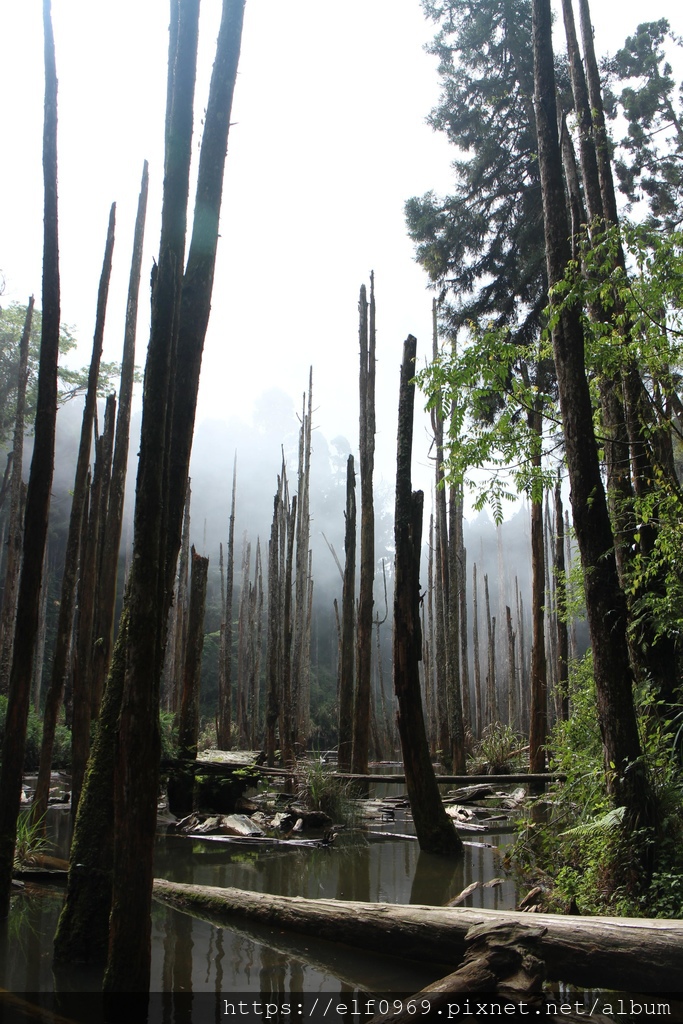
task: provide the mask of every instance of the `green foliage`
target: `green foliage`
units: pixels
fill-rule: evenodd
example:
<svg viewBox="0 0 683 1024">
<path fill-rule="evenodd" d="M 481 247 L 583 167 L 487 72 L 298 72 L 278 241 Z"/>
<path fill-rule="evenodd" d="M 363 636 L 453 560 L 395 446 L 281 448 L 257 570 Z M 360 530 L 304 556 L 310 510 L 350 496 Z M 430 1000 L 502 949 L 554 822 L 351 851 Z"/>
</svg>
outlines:
<svg viewBox="0 0 683 1024">
<path fill-rule="evenodd" d="M 570 666 L 570 720 L 556 724 L 549 741 L 551 770 L 566 774 L 566 782 L 554 785 L 550 794 L 550 806 L 545 821 L 535 814 L 522 824 L 511 854 L 512 861 L 526 877 L 542 878 L 547 889 L 547 909 L 563 912 L 573 900 L 582 914 L 605 913 L 621 915 L 679 917 L 683 914 L 683 817 L 683 776 L 672 738 L 672 722 L 658 714 L 646 689 L 639 694 L 639 713 L 645 756 L 657 803 L 657 830 L 628 831 L 623 821 L 624 809 L 612 807 L 606 788 L 602 745 L 599 731 L 590 653 L 581 663 Z"/>
<path fill-rule="evenodd" d="M 619 140 L 615 167 L 620 187 L 632 205 L 645 200 L 649 209 L 648 225 L 659 230 L 669 231 L 680 226 L 683 215 L 683 181 L 680 162 L 683 151 L 682 109 L 676 90 L 671 63 L 667 60 L 666 51 L 674 45 L 681 46 L 681 41 L 672 31 L 666 18 L 651 22 L 641 23 L 634 34 L 628 37 L 624 45 L 607 64 L 608 74 L 622 85 L 621 90 L 616 95 L 614 81 L 606 96 L 606 107 L 613 118 L 620 114 L 626 119 L 628 133 Z"/>
<path fill-rule="evenodd" d="M 159 717 L 161 740 L 161 756 L 162 760 L 170 760 L 175 759 L 178 755 L 178 751 L 177 728 L 176 717 L 173 712 L 160 710 Z"/>
<path fill-rule="evenodd" d="M 41 716 L 31 707 L 28 715 L 24 764 L 23 768 L 24 772 L 33 772 L 38 770 L 39 765 L 43 726 Z M 53 751 L 52 770 L 68 769 L 71 764 L 71 731 L 61 722 L 56 727 Z M 4 741 L 7 705 L 7 697 L 0 695 L 0 754 L 4 745 Z"/>
<path fill-rule="evenodd" d="M 554 484 L 555 470 L 548 467 L 547 457 L 558 445 L 554 389 L 547 359 L 539 359 L 538 346 L 516 344 L 509 329 L 490 326 L 481 331 L 471 323 L 468 343 L 460 350 L 442 351 L 439 356 L 416 376 L 416 381 L 428 398 L 428 407 L 442 416 L 445 409 L 450 412 L 445 468 L 449 481 L 467 484 L 476 495 L 475 509 L 490 505 L 496 522 L 503 520 L 503 502 L 516 500 L 519 493 L 524 493 L 534 501 L 541 502 L 544 490 Z"/>
<path fill-rule="evenodd" d="M 336 823 L 348 823 L 354 819 L 356 814 L 352 795 L 352 784 L 335 776 L 332 769 L 323 762 L 321 758 L 317 758 L 304 764 L 303 779 L 297 796 L 310 808 L 324 812 Z"/>
<path fill-rule="evenodd" d="M 10 441 L 15 417 L 19 362 L 19 346 L 26 315 L 26 306 L 15 302 L 0 308 L 0 446 L 6 447 Z M 34 309 L 30 334 L 26 418 L 27 427 L 32 424 L 35 412 L 42 319 L 41 312 Z M 75 370 L 59 365 L 58 398 L 60 405 L 84 391 L 87 385 L 88 367 Z M 98 393 L 102 398 L 113 390 L 113 383 L 120 374 L 120 365 L 113 362 L 101 362 Z M 64 356 L 76 348 L 77 340 L 71 327 L 60 325 L 60 356 Z"/>
<path fill-rule="evenodd" d="M 44 819 L 33 822 L 29 814 L 21 813 L 17 820 L 17 825 L 14 858 L 14 866 L 18 868 L 34 863 L 37 856 L 47 853 L 52 845 L 45 835 L 44 830 Z"/>
<path fill-rule="evenodd" d="M 442 198 L 431 192 L 406 202 L 408 232 L 416 245 L 416 258 L 447 297 L 441 308 L 442 325 L 452 337 L 468 322 L 491 319 L 496 328 L 508 326 L 517 342 L 530 344 L 537 335 L 546 293 L 542 211 L 533 102 L 533 73 L 530 0 L 423 0 L 423 10 L 439 27 L 429 51 L 439 59 L 438 73 L 442 84 L 441 101 L 428 118 L 434 130 L 443 132 L 458 152 L 452 165 L 455 179 L 452 194 Z"/>
<path fill-rule="evenodd" d="M 503 774 L 511 772 L 519 763 L 512 760 L 516 755 L 518 760 L 525 741 L 508 725 L 498 722 L 493 722 L 485 727 L 480 740 L 469 762 L 469 769 L 476 774 L 485 772 L 489 774 Z"/>
</svg>

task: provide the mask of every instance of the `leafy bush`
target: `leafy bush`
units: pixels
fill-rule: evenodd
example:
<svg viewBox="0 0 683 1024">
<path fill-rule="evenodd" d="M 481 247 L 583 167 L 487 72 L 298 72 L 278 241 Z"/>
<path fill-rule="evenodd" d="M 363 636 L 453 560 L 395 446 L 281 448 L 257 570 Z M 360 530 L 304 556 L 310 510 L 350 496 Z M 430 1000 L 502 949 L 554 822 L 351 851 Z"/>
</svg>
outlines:
<svg viewBox="0 0 683 1024">
<path fill-rule="evenodd" d="M 513 758 L 519 755 L 524 747 L 524 741 L 510 726 L 499 722 L 494 722 L 486 726 L 471 758 L 469 767 L 474 770 L 475 774 L 485 773 L 490 774 L 505 774 L 511 772 L 516 763 Z"/>
<path fill-rule="evenodd" d="M 566 775 L 566 782 L 553 785 L 550 790 L 550 806 L 547 820 L 541 822 L 536 814 L 522 824 L 509 858 L 526 879 L 542 880 L 547 891 L 547 909 L 561 912 L 574 902 L 581 913 L 665 917 L 683 916 L 683 777 L 672 736 L 676 715 L 659 718 L 653 709 L 646 690 L 638 695 L 644 755 L 657 803 L 656 830 L 628 830 L 623 822 L 623 808 L 613 807 L 606 789 L 602 744 L 599 730 L 590 653 L 581 663 L 572 666 L 570 674 L 571 719 L 557 723 L 550 737 L 551 769 Z"/>
<path fill-rule="evenodd" d="M 357 815 L 352 794 L 352 785 L 347 781 L 337 778 L 332 771 L 319 757 L 304 765 L 304 776 L 297 795 L 299 799 L 312 809 L 324 812 L 335 822 L 348 822 Z"/>
<path fill-rule="evenodd" d="M 43 728 L 42 718 L 31 708 L 28 715 L 25 752 L 23 769 L 25 773 L 38 771 Z M 57 770 L 68 769 L 71 764 L 71 731 L 62 723 L 56 726 L 53 750 L 52 767 Z M 7 696 L 0 696 L 0 752 L 4 746 L 5 726 L 7 707 Z"/>
</svg>

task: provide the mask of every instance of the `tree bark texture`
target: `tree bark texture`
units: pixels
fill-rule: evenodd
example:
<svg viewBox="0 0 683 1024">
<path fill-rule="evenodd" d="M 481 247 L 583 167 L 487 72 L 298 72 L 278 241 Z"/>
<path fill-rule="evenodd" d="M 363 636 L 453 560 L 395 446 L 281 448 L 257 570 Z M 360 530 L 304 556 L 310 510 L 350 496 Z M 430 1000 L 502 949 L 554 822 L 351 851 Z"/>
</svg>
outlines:
<svg viewBox="0 0 683 1024">
<path fill-rule="evenodd" d="M 95 631 L 96 642 L 93 655 L 93 701 L 99 708 L 112 655 L 119 555 L 121 540 L 130 430 L 131 407 L 135 368 L 135 344 L 149 176 L 147 160 L 144 163 L 134 231 L 133 249 L 129 279 L 115 437 L 115 445 L 113 457 L 98 589 Z"/>
<path fill-rule="evenodd" d="M 563 309 L 552 337 L 565 440 L 574 524 L 585 574 L 586 607 L 593 653 L 598 715 L 603 740 L 608 784 L 616 803 L 626 807 L 629 823 L 645 825 L 652 820 L 651 792 L 643 764 L 633 701 L 633 678 L 629 662 L 626 635 L 626 603 L 619 584 L 614 553 L 614 545 L 592 425 L 592 410 L 585 370 L 583 333 L 578 307 Z M 544 214 L 548 279 L 551 288 L 562 279 L 570 254 L 570 249 L 555 108 L 555 88 L 549 0 L 533 0 L 533 37 L 535 76 L 535 106 Z"/>
<path fill-rule="evenodd" d="M 43 559 L 46 541 L 54 461 L 55 426 L 57 407 L 57 371 L 60 325 L 60 290 L 58 244 L 57 183 L 57 80 L 50 0 L 43 1 L 45 83 L 43 146 L 44 200 L 44 218 L 41 346 L 34 437 L 34 448 L 28 485 L 24 526 L 23 561 L 18 591 L 14 649 L 10 673 L 4 747 L 0 777 L 0 919 L 8 915 L 17 821 L 19 811 L 34 650 L 39 618 Z"/>
<path fill-rule="evenodd" d="M 201 669 L 204 637 L 204 619 L 209 559 L 198 554 L 193 546 L 191 550 L 191 574 L 188 630 L 183 679 L 182 695 L 178 723 L 178 744 L 180 757 L 195 760 L 197 753 L 197 745 L 199 733 L 199 702 Z"/>
<path fill-rule="evenodd" d="M 7 552 L 5 578 L 0 625 L 0 693 L 6 694 L 8 689 L 14 636 L 17 594 L 21 565 L 24 504 L 22 500 L 23 485 L 22 481 L 25 422 L 26 392 L 28 380 L 28 362 L 31 328 L 35 298 L 31 296 L 27 305 L 26 315 L 19 347 L 19 362 L 17 378 L 17 392 L 11 475 L 9 485 L 9 512 L 7 532 Z"/>
<path fill-rule="evenodd" d="M 359 303 L 359 332 L 360 354 L 359 389 L 360 414 L 359 425 L 359 447 L 361 494 L 360 565 L 357 634 L 356 686 L 353 721 L 354 728 L 352 770 L 363 774 L 367 770 L 368 762 L 372 657 L 373 592 L 375 569 L 374 510 L 373 485 L 375 443 L 375 352 L 376 345 L 374 275 L 370 275 L 370 298 L 368 304 L 365 286 L 361 287 Z"/>
<path fill-rule="evenodd" d="M 420 689 L 419 668 L 422 641 L 419 615 L 420 595 L 419 573 L 423 506 L 423 493 L 411 490 L 411 471 L 415 385 L 411 382 L 415 372 L 416 339 L 410 334 L 404 343 L 401 369 L 398 414 L 396 491 L 394 529 L 395 549 L 393 656 L 393 682 L 398 704 L 398 723 L 408 794 L 420 848 L 426 852 L 452 855 L 462 852 L 462 844 L 444 810 L 429 753 Z"/>
<path fill-rule="evenodd" d="M 352 762 L 353 734 L 354 656 L 355 618 L 356 519 L 355 478 L 353 455 L 349 455 L 347 462 L 345 526 L 345 560 L 342 601 L 342 638 L 339 707 L 338 764 L 341 771 L 350 771 Z"/>
<path fill-rule="evenodd" d="M 224 0 L 200 153 L 192 238 L 185 275 L 183 269 L 197 45 L 198 5 L 192 0 L 179 0 L 177 25 L 170 35 L 177 45 L 170 101 L 159 265 L 154 288 L 151 333 L 147 359 L 134 528 L 134 558 L 129 589 L 129 644 L 119 729 L 115 783 L 116 835 L 108 965 L 104 983 L 105 990 L 149 990 L 152 868 L 160 753 L 158 711 L 164 637 L 180 537 L 202 352 L 210 308 L 230 114 L 240 46 L 245 0 Z M 149 781 L 141 788 L 140 777 Z"/>
<path fill-rule="evenodd" d="M 116 398 L 112 395 L 107 398 L 103 435 L 96 442 L 96 453 L 88 515 L 83 517 L 83 541 L 81 547 L 77 626 L 74 642 L 75 653 L 72 678 L 73 709 L 72 718 L 72 781 L 71 812 L 74 822 L 89 753 L 92 715 L 92 680 L 94 615 L 97 581 L 99 574 L 99 556 L 102 538 L 100 524 L 107 498 L 106 489 L 110 479 L 115 419 Z"/>
<path fill-rule="evenodd" d="M 659 993 L 677 989 L 683 929 L 680 921 L 550 915 L 473 909 L 367 903 L 326 899 L 316 900 L 250 892 L 238 889 L 197 886 L 156 879 L 154 885 L 155 899 L 218 924 L 233 925 L 241 919 L 290 930 L 368 950 L 381 949 L 385 954 L 441 964 L 459 964 L 464 956 L 466 935 L 470 928 L 498 923 L 527 925 L 548 930 L 540 937 L 540 950 L 551 978 L 581 985 Z"/>
</svg>

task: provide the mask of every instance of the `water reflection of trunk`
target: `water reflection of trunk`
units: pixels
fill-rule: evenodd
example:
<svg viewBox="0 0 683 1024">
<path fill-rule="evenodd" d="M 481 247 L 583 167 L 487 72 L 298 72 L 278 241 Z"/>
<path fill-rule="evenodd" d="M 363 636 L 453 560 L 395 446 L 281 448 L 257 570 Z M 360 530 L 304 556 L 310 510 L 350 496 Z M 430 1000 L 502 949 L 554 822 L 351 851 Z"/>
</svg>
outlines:
<svg viewBox="0 0 683 1024">
<path fill-rule="evenodd" d="M 469 864 L 469 858 L 458 859 L 446 858 L 420 851 L 418 857 L 413 878 L 409 902 L 413 904 L 442 906 L 465 888 L 464 877 L 465 864 Z"/>
<path fill-rule="evenodd" d="M 363 901 L 371 898 L 370 869 L 370 850 L 365 847 L 346 850 L 339 859 L 336 898 L 342 900 L 354 900 Z"/>
<path fill-rule="evenodd" d="M 164 961 L 163 970 L 165 991 L 191 993 L 192 989 L 192 969 L 194 942 L 192 937 L 193 921 L 191 917 L 181 914 L 172 914 L 173 920 L 168 921 L 164 946 Z M 175 1004 L 173 1019 L 175 1024 L 191 1024 L 192 1017 L 190 1003 L 183 1000 Z"/>
</svg>

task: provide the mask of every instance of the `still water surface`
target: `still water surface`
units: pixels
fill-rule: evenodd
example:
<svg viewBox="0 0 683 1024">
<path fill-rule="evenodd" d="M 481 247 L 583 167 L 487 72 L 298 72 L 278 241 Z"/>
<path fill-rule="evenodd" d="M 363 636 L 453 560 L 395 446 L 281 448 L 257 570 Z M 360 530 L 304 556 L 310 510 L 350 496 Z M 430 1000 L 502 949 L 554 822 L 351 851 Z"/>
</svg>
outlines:
<svg viewBox="0 0 683 1024">
<path fill-rule="evenodd" d="M 477 844 L 466 846 L 464 859 L 452 860 L 421 853 L 415 839 L 370 840 L 360 833 L 339 836 L 332 847 L 317 849 L 258 848 L 198 841 L 173 835 L 158 836 L 155 875 L 175 881 L 315 898 L 442 905 L 475 880 L 487 881 L 502 875 L 495 846 L 506 842 L 509 836 L 477 836 Z M 152 992 L 231 993 L 414 992 L 451 969 L 452 965 L 404 963 L 388 957 L 263 926 L 220 927 L 155 903 L 153 910 L 152 963 Z M 84 991 L 99 989 L 99 973 L 75 968 L 61 968 L 56 974 L 52 965 L 52 942 L 64 892 L 56 887 L 38 886 L 15 899 L 6 928 L 0 933 L 0 987 L 15 992 Z M 512 909 L 515 895 L 511 880 L 498 887 L 476 890 L 464 905 L 497 909 Z M 399 817 L 390 830 L 407 833 L 411 823 Z"/>
</svg>

